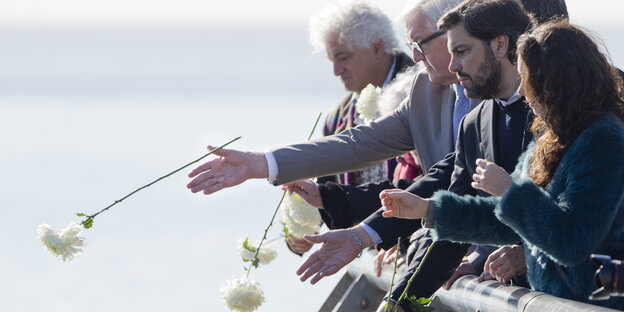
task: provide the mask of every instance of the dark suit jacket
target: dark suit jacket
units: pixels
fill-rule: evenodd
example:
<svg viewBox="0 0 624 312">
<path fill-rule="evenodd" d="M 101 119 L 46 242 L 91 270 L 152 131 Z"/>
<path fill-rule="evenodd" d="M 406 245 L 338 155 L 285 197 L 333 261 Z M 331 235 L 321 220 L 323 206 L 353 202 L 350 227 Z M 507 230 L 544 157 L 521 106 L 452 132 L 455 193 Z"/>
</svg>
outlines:
<svg viewBox="0 0 624 312">
<path fill-rule="evenodd" d="M 470 184 L 476 168 L 475 160 L 482 157 L 495 163 L 500 161 L 498 154 L 495 150 L 495 128 L 493 124 L 495 104 L 493 100 L 486 100 L 466 115 L 460 125 L 460 130 L 457 141 L 455 154 L 449 154 L 445 159 L 433 166 L 431 171 L 424 177 L 416 180 L 407 190 L 424 198 L 428 198 L 436 191 L 448 186 L 448 190 L 460 195 L 468 194 L 473 195 L 490 196 L 487 193 L 473 189 Z M 398 237 L 408 235 L 420 228 L 421 220 L 410 220 L 394 218 L 382 218 L 380 209 L 363 221 L 373 228 L 381 237 L 383 241 L 381 247 L 385 249 L 394 245 Z M 527 124 L 524 134 L 523 142 L 517 142 L 525 149 L 533 138 Z M 447 184 L 450 179 L 450 185 Z"/>
</svg>

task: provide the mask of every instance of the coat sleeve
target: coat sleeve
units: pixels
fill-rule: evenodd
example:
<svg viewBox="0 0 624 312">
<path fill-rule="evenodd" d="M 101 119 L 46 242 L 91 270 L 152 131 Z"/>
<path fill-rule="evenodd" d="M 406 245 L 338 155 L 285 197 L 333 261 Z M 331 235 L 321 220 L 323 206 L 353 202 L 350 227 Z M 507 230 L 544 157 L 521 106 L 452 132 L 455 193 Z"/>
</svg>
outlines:
<svg viewBox="0 0 624 312">
<path fill-rule="evenodd" d="M 338 134 L 322 138 L 309 142 L 289 146 L 271 151 L 278 164 L 278 171 L 277 184 L 283 184 L 297 180 L 338 173 L 357 170 L 375 165 L 387 159 L 397 156 L 414 149 L 410 126 L 408 118 L 411 107 L 407 98 L 395 111 L 367 124 L 348 129 Z"/>
<path fill-rule="evenodd" d="M 521 241 L 520 237 L 510 228 L 497 219 L 493 212 L 501 198 L 496 197 L 476 197 L 467 195 L 461 196 L 448 191 L 439 191 L 431 198 L 435 205 L 435 225 L 433 233 L 434 239 L 439 240 L 449 240 L 454 242 L 469 243 L 481 245 L 503 245 L 516 243 Z"/>
<path fill-rule="evenodd" d="M 330 229 L 348 228 L 360 222 L 373 213 L 378 210 L 381 205 L 379 194 L 382 190 L 394 188 L 398 187 L 387 181 L 380 183 L 373 183 L 356 186 L 345 185 L 329 182 L 319 184 L 319 191 L 323 205 L 322 215 L 324 221 Z"/>
<path fill-rule="evenodd" d="M 624 163 L 621 158 L 624 152 L 624 137 L 621 123 L 599 121 L 600 125 L 589 128 L 579 136 L 563 157 L 548 187 L 551 194 L 558 194 L 555 199 L 545 190 L 535 185 L 529 177 L 522 174 L 513 176 L 513 184 L 503 197 L 495 212 L 497 217 L 514 230 L 526 241 L 542 250 L 555 261 L 565 266 L 574 266 L 586 261 L 604 240 L 610 230 L 615 217 L 622 204 L 624 192 Z"/>
</svg>

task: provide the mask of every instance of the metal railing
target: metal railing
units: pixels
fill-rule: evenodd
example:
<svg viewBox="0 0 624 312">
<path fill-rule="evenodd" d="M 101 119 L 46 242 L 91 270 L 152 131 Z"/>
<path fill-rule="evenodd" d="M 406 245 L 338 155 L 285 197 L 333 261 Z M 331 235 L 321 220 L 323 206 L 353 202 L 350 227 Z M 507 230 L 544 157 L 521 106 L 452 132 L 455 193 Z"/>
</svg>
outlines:
<svg viewBox="0 0 624 312">
<path fill-rule="evenodd" d="M 506 286 L 496 281 L 477 282 L 477 277 L 473 275 L 468 275 L 457 280 L 449 290 L 440 289 L 435 293 L 431 304 L 437 312 L 445 312 L 449 311 L 464 312 L 542 312 L 546 311 L 563 312 L 579 311 L 584 312 L 606 312 L 615 310 L 570 300 L 560 298 L 543 293 L 520 287 L 512 286 Z M 385 266 L 380 277 L 375 276 L 372 263 L 376 252 L 368 251 L 348 266 L 347 271 L 332 293 L 321 308 L 320 312 L 336 312 L 375 311 L 381 300 L 387 293 L 392 275 L 392 266 Z M 399 268 L 397 274 L 404 272 L 405 268 Z"/>
</svg>

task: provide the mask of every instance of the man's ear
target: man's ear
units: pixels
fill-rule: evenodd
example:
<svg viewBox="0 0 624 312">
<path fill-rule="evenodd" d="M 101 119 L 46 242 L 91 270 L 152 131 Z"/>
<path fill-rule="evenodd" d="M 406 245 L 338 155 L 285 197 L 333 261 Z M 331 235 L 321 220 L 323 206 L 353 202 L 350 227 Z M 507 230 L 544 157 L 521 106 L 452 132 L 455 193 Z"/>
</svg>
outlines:
<svg viewBox="0 0 624 312">
<path fill-rule="evenodd" d="M 380 40 L 378 40 L 372 44 L 373 51 L 376 57 L 379 58 L 383 57 L 385 54 L 385 47 L 384 43 Z"/>
<path fill-rule="evenodd" d="M 509 52 L 510 45 L 509 44 L 509 37 L 506 35 L 500 35 L 491 40 L 490 45 L 491 48 L 494 54 L 497 58 L 507 58 L 507 56 Z"/>
</svg>

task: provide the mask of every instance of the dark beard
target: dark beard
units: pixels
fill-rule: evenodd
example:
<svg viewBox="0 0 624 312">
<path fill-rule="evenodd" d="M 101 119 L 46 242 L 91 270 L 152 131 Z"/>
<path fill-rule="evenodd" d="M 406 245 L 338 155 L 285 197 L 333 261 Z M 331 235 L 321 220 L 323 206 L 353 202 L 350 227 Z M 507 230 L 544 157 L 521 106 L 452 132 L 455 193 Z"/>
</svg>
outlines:
<svg viewBox="0 0 624 312">
<path fill-rule="evenodd" d="M 467 96 L 470 98 L 483 99 L 492 99 L 499 93 L 501 81 L 501 71 L 500 64 L 496 59 L 493 52 L 489 46 L 486 46 L 485 53 L 485 59 L 479 67 L 477 76 L 475 75 L 476 79 L 469 78 L 472 80 L 472 86 L 468 88 L 465 88 Z"/>
</svg>

